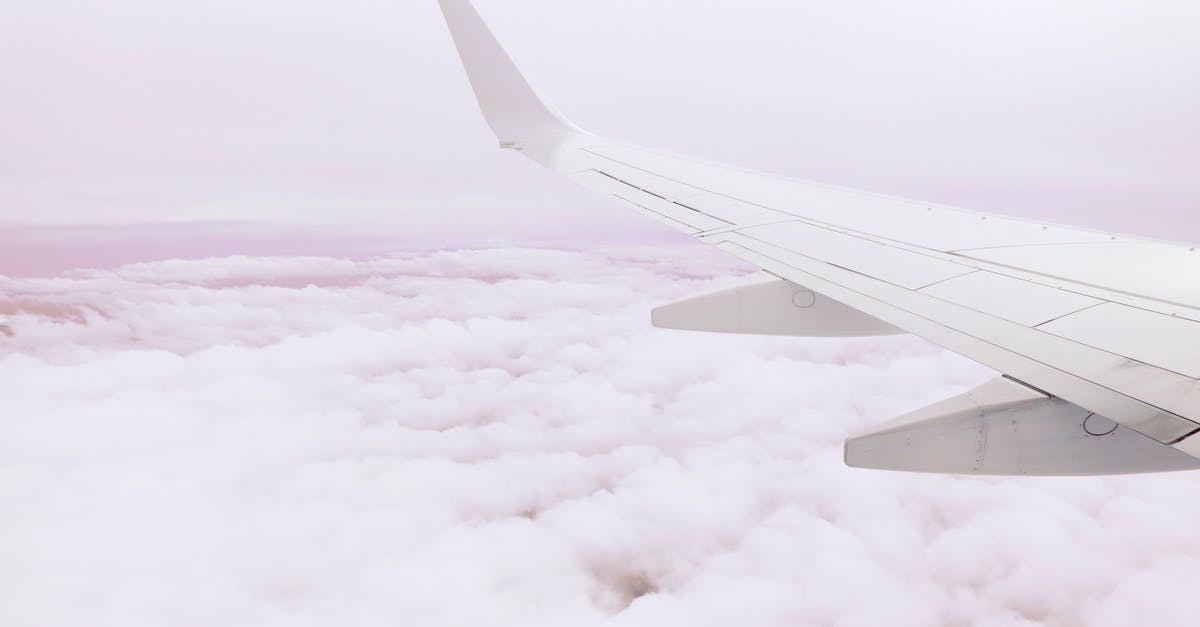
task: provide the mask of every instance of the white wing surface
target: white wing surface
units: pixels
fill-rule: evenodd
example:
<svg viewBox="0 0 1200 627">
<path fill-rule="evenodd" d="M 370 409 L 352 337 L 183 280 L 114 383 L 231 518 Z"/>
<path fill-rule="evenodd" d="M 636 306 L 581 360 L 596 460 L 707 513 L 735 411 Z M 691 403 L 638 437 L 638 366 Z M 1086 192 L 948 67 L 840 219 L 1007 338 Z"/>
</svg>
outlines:
<svg viewBox="0 0 1200 627">
<path fill-rule="evenodd" d="M 514 149 L 563 176 L 764 269 L 765 279 L 656 310 L 656 325 L 699 330 L 804 335 L 868 335 L 905 330 L 1000 371 L 1005 376 L 974 391 L 901 418 L 847 441 L 846 460 L 854 466 L 933 472 L 1060 475 L 1125 473 L 1200 468 L 1200 254 L 1194 248 L 1040 223 L 822 185 L 703 162 L 597 137 L 569 124 L 538 97 L 468 0 L 439 0 L 482 110 L 504 147 Z"/>
</svg>

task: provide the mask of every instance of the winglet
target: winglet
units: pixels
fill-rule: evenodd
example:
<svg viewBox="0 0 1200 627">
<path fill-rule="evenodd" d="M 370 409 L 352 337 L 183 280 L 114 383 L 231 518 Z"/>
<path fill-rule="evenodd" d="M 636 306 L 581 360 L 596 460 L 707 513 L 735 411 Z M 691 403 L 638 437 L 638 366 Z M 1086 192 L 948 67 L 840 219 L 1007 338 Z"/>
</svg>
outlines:
<svg viewBox="0 0 1200 627">
<path fill-rule="evenodd" d="M 554 111 L 533 89 L 493 34 L 469 0 L 438 0 L 484 117 L 500 141 L 501 147 L 520 149 L 532 144 L 557 144 L 583 132 Z"/>
</svg>

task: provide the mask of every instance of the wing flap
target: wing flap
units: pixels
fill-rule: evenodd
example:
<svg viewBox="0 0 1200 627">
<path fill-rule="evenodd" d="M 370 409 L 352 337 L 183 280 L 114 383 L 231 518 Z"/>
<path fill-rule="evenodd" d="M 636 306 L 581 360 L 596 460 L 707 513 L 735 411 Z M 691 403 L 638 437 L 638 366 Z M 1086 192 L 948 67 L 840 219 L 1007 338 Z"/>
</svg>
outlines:
<svg viewBox="0 0 1200 627">
<path fill-rule="evenodd" d="M 1074 313 L 1043 324 L 1038 328 L 1049 333 L 1146 363 L 1154 364 L 1191 378 L 1200 378 L 1200 322 L 1150 311 L 1116 303 L 1108 302 L 1098 306 Z"/>
<path fill-rule="evenodd" d="M 797 284 L 764 273 L 748 280 L 740 281 L 733 286 L 656 308 L 652 313 L 652 322 L 656 327 L 695 331 L 817 337 L 840 337 L 894 335 L 903 331 Z"/>
<path fill-rule="evenodd" d="M 1200 321 L 1200 256 L 1198 248 L 1157 242 L 1133 241 L 1110 237 L 1107 241 L 1083 245 L 1040 245 L 961 251 L 957 255 L 1006 268 L 1018 269 L 1039 275 L 1104 290 L 1148 308 Z M 1143 298 L 1153 302 L 1140 303 Z"/>
<path fill-rule="evenodd" d="M 869 432 L 849 438 L 845 445 L 846 464 L 856 467 L 921 472 L 990 475 L 1068 476 L 1173 471 L 1200 468 L 1200 460 L 1179 450 L 1164 445 L 1087 410 L 1003 377 L 966 393 L 908 414 Z"/>
<path fill-rule="evenodd" d="M 987 271 L 980 271 L 923 288 L 919 291 L 943 300 L 968 307 L 974 310 L 983 311 L 1021 325 L 1033 327 L 1090 307 L 1098 306 L 1105 301 L 1085 295 Z"/>
</svg>

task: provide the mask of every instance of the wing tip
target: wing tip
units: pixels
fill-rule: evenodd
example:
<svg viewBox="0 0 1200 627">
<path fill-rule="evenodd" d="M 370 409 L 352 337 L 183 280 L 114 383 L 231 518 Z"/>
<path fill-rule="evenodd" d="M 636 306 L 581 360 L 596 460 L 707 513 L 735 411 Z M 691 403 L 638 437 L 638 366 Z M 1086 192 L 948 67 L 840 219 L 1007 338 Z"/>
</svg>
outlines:
<svg viewBox="0 0 1200 627">
<path fill-rule="evenodd" d="M 536 144 L 555 144 L 586 133 L 568 121 L 540 96 L 505 50 L 481 16 L 471 0 L 439 0 L 439 4 L 484 117 L 496 135 L 502 148 L 517 149 Z"/>
</svg>

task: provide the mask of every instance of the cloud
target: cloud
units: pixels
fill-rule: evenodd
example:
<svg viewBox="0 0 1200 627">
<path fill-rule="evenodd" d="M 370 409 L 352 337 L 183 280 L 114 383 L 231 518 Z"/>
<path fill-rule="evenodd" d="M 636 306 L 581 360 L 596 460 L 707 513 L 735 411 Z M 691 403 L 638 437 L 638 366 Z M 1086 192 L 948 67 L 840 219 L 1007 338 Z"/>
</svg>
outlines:
<svg viewBox="0 0 1200 627">
<path fill-rule="evenodd" d="M 144 263 L 44 278 L 0 278 L 0 309 L 13 335 L 0 337 L 0 494 L 8 505 L 0 528 L 0 623 L 16 625 L 669 625 L 1028 625 L 1192 625 L 1191 588 L 1200 571 L 1192 529 L 1200 514 L 1195 474 L 1061 480 L 957 478 L 858 471 L 842 465 L 840 443 L 849 434 L 987 379 L 992 373 L 913 338 L 811 340 L 689 334 L 649 328 L 648 308 L 707 288 L 748 269 L 706 248 L 684 246 L 575 251 L 508 249 L 405 253 L 379 257 L 238 257 Z"/>
</svg>

